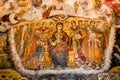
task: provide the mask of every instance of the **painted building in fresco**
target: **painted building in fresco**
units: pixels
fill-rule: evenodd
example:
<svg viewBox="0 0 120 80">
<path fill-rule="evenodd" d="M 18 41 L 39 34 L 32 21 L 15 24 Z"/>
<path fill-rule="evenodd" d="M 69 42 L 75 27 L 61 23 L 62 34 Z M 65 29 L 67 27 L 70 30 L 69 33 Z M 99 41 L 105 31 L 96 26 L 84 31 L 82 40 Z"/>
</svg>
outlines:
<svg viewBox="0 0 120 80">
<path fill-rule="evenodd" d="M 0 3 L 0 80 L 119 80 L 120 78 L 120 42 L 119 38 L 120 34 L 120 0 L 1 0 Z"/>
</svg>

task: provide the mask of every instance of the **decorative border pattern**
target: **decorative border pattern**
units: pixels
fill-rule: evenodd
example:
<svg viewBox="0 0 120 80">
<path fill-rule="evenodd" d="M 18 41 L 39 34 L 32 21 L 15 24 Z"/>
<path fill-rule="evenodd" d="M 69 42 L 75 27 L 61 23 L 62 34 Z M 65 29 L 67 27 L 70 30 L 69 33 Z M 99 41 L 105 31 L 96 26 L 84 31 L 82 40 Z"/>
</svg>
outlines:
<svg viewBox="0 0 120 80">
<path fill-rule="evenodd" d="M 19 80 L 17 79 L 22 80 L 27 80 L 27 78 L 23 77 L 17 72 L 13 70 L 9 69 L 2 69 L 4 70 L 0 70 L 0 80 Z"/>
</svg>

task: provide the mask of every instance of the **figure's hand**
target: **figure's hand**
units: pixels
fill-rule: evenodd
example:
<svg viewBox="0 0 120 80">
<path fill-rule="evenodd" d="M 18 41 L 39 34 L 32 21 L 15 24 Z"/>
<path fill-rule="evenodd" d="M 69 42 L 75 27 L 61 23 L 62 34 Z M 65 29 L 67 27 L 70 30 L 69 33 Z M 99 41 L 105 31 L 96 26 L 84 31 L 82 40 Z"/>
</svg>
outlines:
<svg viewBox="0 0 120 80">
<path fill-rule="evenodd" d="M 58 39 L 57 38 L 56 43 L 60 43 L 60 39 Z"/>
<path fill-rule="evenodd" d="M 49 46 L 45 45 L 44 48 L 47 49 L 48 47 Z"/>
<path fill-rule="evenodd" d="M 51 42 L 51 45 L 54 46 L 56 45 L 56 42 Z"/>
</svg>

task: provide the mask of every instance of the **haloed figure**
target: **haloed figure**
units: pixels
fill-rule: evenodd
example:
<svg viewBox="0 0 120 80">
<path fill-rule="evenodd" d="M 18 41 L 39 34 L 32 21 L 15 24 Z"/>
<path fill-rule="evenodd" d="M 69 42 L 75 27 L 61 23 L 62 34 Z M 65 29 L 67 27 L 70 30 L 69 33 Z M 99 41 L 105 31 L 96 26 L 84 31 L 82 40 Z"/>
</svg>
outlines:
<svg viewBox="0 0 120 80">
<path fill-rule="evenodd" d="M 50 50 L 50 54 L 55 66 L 55 67 L 59 67 L 63 68 L 67 67 L 67 61 L 66 58 L 67 60 L 68 49 L 69 51 L 68 45 L 69 47 L 68 43 L 68 39 L 69 39 L 67 34 L 65 33 L 67 32 L 62 31 L 63 25 L 62 23 L 57 23 L 56 27 L 56 31 L 52 34 L 52 40 L 50 44 L 51 44 Z"/>
<path fill-rule="evenodd" d="M 102 58 L 101 47 L 101 43 L 99 39 L 97 38 L 97 34 L 93 32 L 91 32 L 89 36 L 88 43 L 88 48 L 89 46 L 88 51 L 88 61 L 90 62 L 88 66 L 88 67 L 92 67 L 92 63 L 94 63 L 96 64 L 95 67 L 96 65 L 95 69 L 100 69 L 100 65 L 99 67 L 98 64 L 102 63 Z"/>
</svg>

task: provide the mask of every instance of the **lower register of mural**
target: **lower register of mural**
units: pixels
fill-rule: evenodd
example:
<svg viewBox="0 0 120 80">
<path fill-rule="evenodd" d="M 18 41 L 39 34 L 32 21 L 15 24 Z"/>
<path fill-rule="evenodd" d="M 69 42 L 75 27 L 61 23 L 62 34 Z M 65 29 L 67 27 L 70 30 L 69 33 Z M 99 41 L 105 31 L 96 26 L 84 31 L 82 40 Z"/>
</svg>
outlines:
<svg viewBox="0 0 120 80">
<path fill-rule="evenodd" d="M 85 74 L 89 74 L 93 73 L 96 74 L 100 72 L 103 72 L 109 69 L 110 65 L 110 58 L 112 51 L 112 49 L 114 42 L 115 27 L 110 27 L 110 24 L 100 19 L 92 19 L 77 17 L 71 17 L 63 15 L 57 15 L 47 19 L 38 20 L 34 21 L 22 22 L 18 24 L 13 27 L 12 26 L 8 32 L 8 34 L 9 40 L 12 58 L 16 68 L 21 74 L 29 76 L 33 76 L 40 75 L 38 76 L 49 74 L 61 74 L 66 73 L 81 74 L 81 73 Z"/>
</svg>

